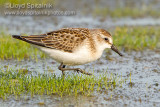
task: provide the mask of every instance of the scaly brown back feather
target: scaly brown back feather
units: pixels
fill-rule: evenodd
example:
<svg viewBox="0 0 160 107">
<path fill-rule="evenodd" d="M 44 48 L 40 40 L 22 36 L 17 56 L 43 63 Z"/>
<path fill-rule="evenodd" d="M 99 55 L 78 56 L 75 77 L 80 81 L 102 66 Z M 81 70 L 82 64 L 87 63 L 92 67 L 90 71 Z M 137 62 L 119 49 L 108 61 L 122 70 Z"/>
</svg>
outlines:
<svg viewBox="0 0 160 107">
<path fill-rule="evenodd" d="M 85 39 L 89 37 L 89 30 L 86 28 L 66 28 L 64 29 L 59 30 L 55 31 L 49 32 L 46 34 L 38 35 L 22 36 L 18 36 L 20 37 L 13 36 L 13 37 L 27 42 L 35 45 L 43 46 L 43 47 L 55 49 L 60 50 L 67 52 L 71 52 L 74 51 L 75 48 L 81 44 L 82 44 Z"/>
</svg>

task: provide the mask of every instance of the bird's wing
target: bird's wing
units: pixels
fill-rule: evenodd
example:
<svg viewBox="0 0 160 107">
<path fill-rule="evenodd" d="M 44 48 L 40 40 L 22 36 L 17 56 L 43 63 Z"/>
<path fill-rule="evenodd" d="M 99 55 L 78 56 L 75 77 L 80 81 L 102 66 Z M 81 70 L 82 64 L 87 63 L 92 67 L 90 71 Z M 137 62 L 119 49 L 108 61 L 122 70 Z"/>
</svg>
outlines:
<svg viewBox="0 0 160 107">
<path fill-rule="evenodd" d="M 24 36 L 20 36 L 21 40 L 25 41 L 29 43 L 41 46 L 48 48 L 50 48 L 60 50 L 67 52 L 71 52 L 78 46 L 87 38 L 89 34 L 89 30 L 85 28 L 65 28 L 67 29 L 63 29 L 47 33 L 48 34 L 38 35 Z M 14 38 L 16 38 L 15 36 Z M 18 37 L 17 39 L 19 39 Z"/>
</svg>

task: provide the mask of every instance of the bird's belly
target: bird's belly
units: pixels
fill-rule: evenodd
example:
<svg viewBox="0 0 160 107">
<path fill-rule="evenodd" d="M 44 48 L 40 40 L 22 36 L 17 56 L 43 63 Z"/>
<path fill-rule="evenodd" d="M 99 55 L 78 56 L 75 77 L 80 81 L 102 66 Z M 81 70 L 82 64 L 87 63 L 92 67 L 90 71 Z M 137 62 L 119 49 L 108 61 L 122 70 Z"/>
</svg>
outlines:
<svg viewBox="0 0 160 107">
<path fill-rule="evenodd" d="M 80 65 L 85 64 L 96 60 L 101 56 L 96 57 L 94 56 L 86 49 L 85 48 L 80 50 L 81 51 L 77 51 L 72 53 L 66 52 L 60 50 L 52 49 L 43 47 L 39 48 L 46 53 L 52 58 L 58 62 L 61 63 L 63 62 L 63 64 L 68 65 Z"/>
</svg>

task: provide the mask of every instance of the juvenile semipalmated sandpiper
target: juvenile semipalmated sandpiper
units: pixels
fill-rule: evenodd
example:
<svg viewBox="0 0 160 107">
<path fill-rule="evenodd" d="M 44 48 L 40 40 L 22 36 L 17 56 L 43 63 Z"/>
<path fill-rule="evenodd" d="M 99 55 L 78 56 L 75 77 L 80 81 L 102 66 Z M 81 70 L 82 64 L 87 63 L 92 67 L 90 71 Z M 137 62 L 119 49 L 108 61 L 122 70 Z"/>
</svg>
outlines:
<svg viewBox="0 0 160 107">
<path fill-rule="evenodd" d="M 88 63 L 96 60 L 100 58 L 105 48 L 110 48 L 121 56 L 123 56 L 113 44 L 113 42 L 111 34 L 107 31 L 103 29 L 97 29 L 77 28 L 66 28 L 55 31 L 49 32 L 45 34 L 35 35 L 25 36 L 17 35 L 13 35 L 12 37 L 29 43 L 34 45 L 38 48 L 46 53 L 52 58 L 58 62 L 61 63 L 59 67 L 58 67 L 62 72 L 64 76 L 64 71 L 68 70 L 72 70 L 83 73 L 84 74 L 91 75 L 91 74 L 86 72 L 83 70 L 79 68 L 65 68 L 67 64 L 72 66 L 76 65 L 80 65 Z"/>
</svg>

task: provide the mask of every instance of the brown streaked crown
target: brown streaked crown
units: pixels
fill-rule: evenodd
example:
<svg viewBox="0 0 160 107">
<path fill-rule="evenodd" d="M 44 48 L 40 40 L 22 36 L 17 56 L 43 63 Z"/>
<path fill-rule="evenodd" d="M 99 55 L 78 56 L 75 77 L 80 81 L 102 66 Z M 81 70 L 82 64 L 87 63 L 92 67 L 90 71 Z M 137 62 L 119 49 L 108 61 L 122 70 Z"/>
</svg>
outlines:
<svg viewBox="0 0 160 107">
<path fill-rule="evenodd" d="M 99 29 L 102 34 L 108 36 L 108 37 L 112 37 L 110 33 L 104 29 Z"/>
</svg>

